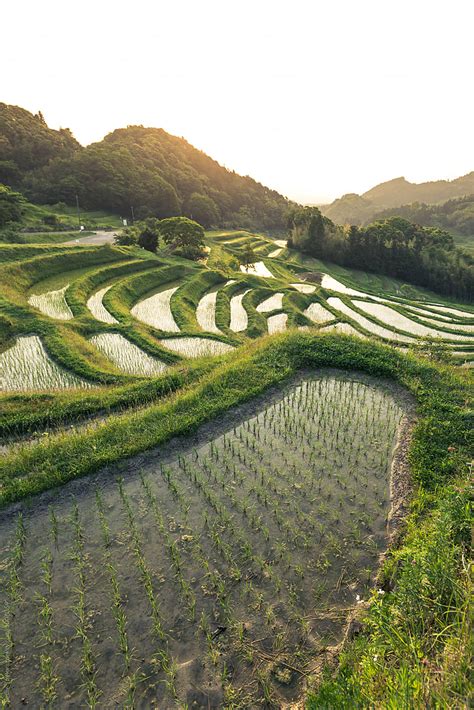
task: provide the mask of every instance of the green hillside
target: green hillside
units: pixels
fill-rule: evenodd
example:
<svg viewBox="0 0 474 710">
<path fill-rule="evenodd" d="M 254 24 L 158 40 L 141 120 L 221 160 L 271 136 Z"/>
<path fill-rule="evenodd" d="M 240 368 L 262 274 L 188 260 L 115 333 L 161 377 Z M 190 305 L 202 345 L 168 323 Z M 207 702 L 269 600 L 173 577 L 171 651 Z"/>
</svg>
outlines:
<svg viewBox="0 0 474 710">
<path fill-rule="evenodd" d="M 35 116 L 18 107 L 0 104 L 0 181 L 22 192 L 33 202 L 43 204 L 65 203 L 74 207 L 77 195 L 82 207 L 89 210 L 104 210 L 129 218 L 134 217 L 184 215 L 195 219 L 207 227 L 212 225 L 279 230 L 284 228 L 288 202 L 283 196 L 248 177 L 243 177 L 223 167 L 207 155 L 193 147 L 183 138 L 172 136 L 162 129 L 133 126 L 113 131 L 99 142 L 83 148 L 66 128 L 56 132 L 48 128 L 41 115 Z"/>
</svg>

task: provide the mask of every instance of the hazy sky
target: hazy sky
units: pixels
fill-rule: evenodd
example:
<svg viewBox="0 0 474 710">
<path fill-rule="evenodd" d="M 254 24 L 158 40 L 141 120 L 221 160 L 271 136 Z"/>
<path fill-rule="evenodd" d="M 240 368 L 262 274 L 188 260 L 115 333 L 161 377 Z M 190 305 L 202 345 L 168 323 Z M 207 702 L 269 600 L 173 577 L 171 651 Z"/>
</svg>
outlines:
<svg viewBox="0 0 474 710">
<path fill-rule="evenodd" d="M 348 192 L 362 192 L 381 181 L 402 175 L 413 181 L 456 177 L 474 169 L 473 33 L 474 0 L 135 0 L 128 2 L 105 0 L 17 0 L 2 4 L 0 101 L 17 104 L 36 113 L 40 108 L 51 127 L 69 127 L 83 144 L 98 140 L 114 128 L 132 124 L 162 127 L 174 135 L 180 135 L 231 169 L 247 174 L 299 201 L 324 202 Z"/>
</svg>

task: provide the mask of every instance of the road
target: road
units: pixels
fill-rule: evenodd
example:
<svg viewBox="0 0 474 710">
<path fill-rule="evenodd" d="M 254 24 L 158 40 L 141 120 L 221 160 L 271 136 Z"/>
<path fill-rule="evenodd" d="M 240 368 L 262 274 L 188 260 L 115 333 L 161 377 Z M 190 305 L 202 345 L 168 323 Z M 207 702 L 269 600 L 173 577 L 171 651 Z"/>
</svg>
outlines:
<svg viewBox="0 0 474 710">
<path fill-rule="evenodd" d="M 75 238 L 75 239 L 64 242 L 63 244 L 68 245 L 82 244 L 85 245 L 101 245 L 109 243 L 113 243 L 114 237 L 116 231 L 96 231 L 93 235 Z"/>
</svg>

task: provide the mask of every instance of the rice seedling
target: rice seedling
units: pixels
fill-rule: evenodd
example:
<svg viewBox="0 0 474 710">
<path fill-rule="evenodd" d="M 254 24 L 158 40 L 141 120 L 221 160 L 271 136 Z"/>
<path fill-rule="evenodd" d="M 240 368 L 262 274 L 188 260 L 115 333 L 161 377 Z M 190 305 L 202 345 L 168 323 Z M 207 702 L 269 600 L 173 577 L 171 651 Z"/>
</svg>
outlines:
<svg viewBox="0 0 474 710">
<path fill-rule="evenodd" d="M 102 333 L 91 337 L 91 341 L 98 350 L 109 359 L 121 370 L 126 373 L 131 375 L 148 376 L 156 376 L 162 374 L 168 365 L 151 356 L 146 353 L 119 333 Z"/>
<path fill-rule="evenodd" d="M 78 507 L 76 503 L 73 508 L 71 521 L 74 533 L 73 548 L 71 552 L 71 557 L 74 563 L 77 587 L 74 591 L 74 601 L 73 612 L 76 619 L 75 632 L 81 643 L 81 653 L 80 668 L 82 683 L 86 696 L 87 706 L 92 709 L 97 706 L 101 693 L 96 683 L 97 663 L 91 637 L 90 619 L 86 601 L 87 587 L 86 572 L 88 563 L 85 548 L 84 533 L 80 518 Z"/>
<path fill-rule="evenodd" d="M 33 294 L 29 296 L 28 303 L 39 310 L 45 315 L 58 320 L 71 320 L 74 316 L 65 298 L 65 294 L 70 284 L 66 284 L 63 288 L 39 294 Z"/>
<path fill-rule="evenodd" d="M 23 584 L 20 577 L 21 568 L 23 564 L 26 539 L 26 529 L 22 513 L 18 513 L 12 547 L 6 566 L 6 578 L 4 584 L 5 597 L 2 602 L 0 621 L 0 700 L 2 707 L 7 707 L 11 704 L 12 668 L 14 657 L 14 639 L 12 631 L 12 624 L 16 613 L 21 603 Z"/>
<path fill-rule="evenodd" d="M 15 344 L 0 354 L 0 391 L 6 391 L 51 390 L 73 388 L 87 388 L 92 387 L 91 383 L 81 379 L 58 365 L 49 357 L 39 337 L 35 335 L 21 336 L 16 339 Z"/>
</svg>

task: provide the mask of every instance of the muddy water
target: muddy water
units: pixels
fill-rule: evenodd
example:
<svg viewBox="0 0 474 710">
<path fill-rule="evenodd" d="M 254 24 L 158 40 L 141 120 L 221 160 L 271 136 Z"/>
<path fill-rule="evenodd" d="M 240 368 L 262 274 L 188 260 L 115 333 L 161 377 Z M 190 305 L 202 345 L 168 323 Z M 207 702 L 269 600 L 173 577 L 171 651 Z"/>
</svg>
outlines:
<svg viewBox="0 0 474 710">
<path fill-rule="evenodd" d="M 268 693 L 273 707 L 297 700 L 303 689 L 304 672 L 322 647 L 340 640 L 348 607 L 367 597 L 380 554 L 386 548 L 392 466 L 399 428 L 412 414 L 413 404 L 405 392 L 385 382 L 335 371 L 303 374 L 288 384 L 238 408 L 186 438 L 175 439 L 160 448 L 34 500 L 34 506 L 18 506 L 4 513 L 0 526 L 0 615 L 12 633 L 13 647 L 5 660 L 12 678 L 7 689 L 13 707 L 41 705 L 41 657 L 51 658 L 58 707 L 83 707 L 87 698 L 81 664 L 85 643 L 78 634 L 78 588 L 84 591 L 86 621 L 82 629 L 92 648 L 94 687 L 103 707 L 125 706 L 131 674 L 136 674 L 135 707 L 172 708 L 179 702 L 194 707 L 224 707 L 233 698 L 236 707 L 256 707 Z M 115 572 L 129 647 L 134 650 L 128 666 L 120 647 L 113 602 L 111 568 Z M 19 509 L 23 508 L 25 535 L 21 562 L 15 565 L 21 593 L 11 596 L 15 533 Z M 40 593 L 50 604 L 53 643 L 46 642 L 40 632 Z M 145 568 L 158 611 L 153 611 L 146 591 Z M 105 545 L 99 507 L 107 520 L 110 539 Z M 156 633 L 157 613 L 166 635 L 163 640 Z M 162 658 L 170 659 L 174 671 L 166 676 Z M 51 568 L 51 588 L 44 584 L 44 568 Z M 121 494 L 116 478 L 123 477 Z"/>
</svg>

